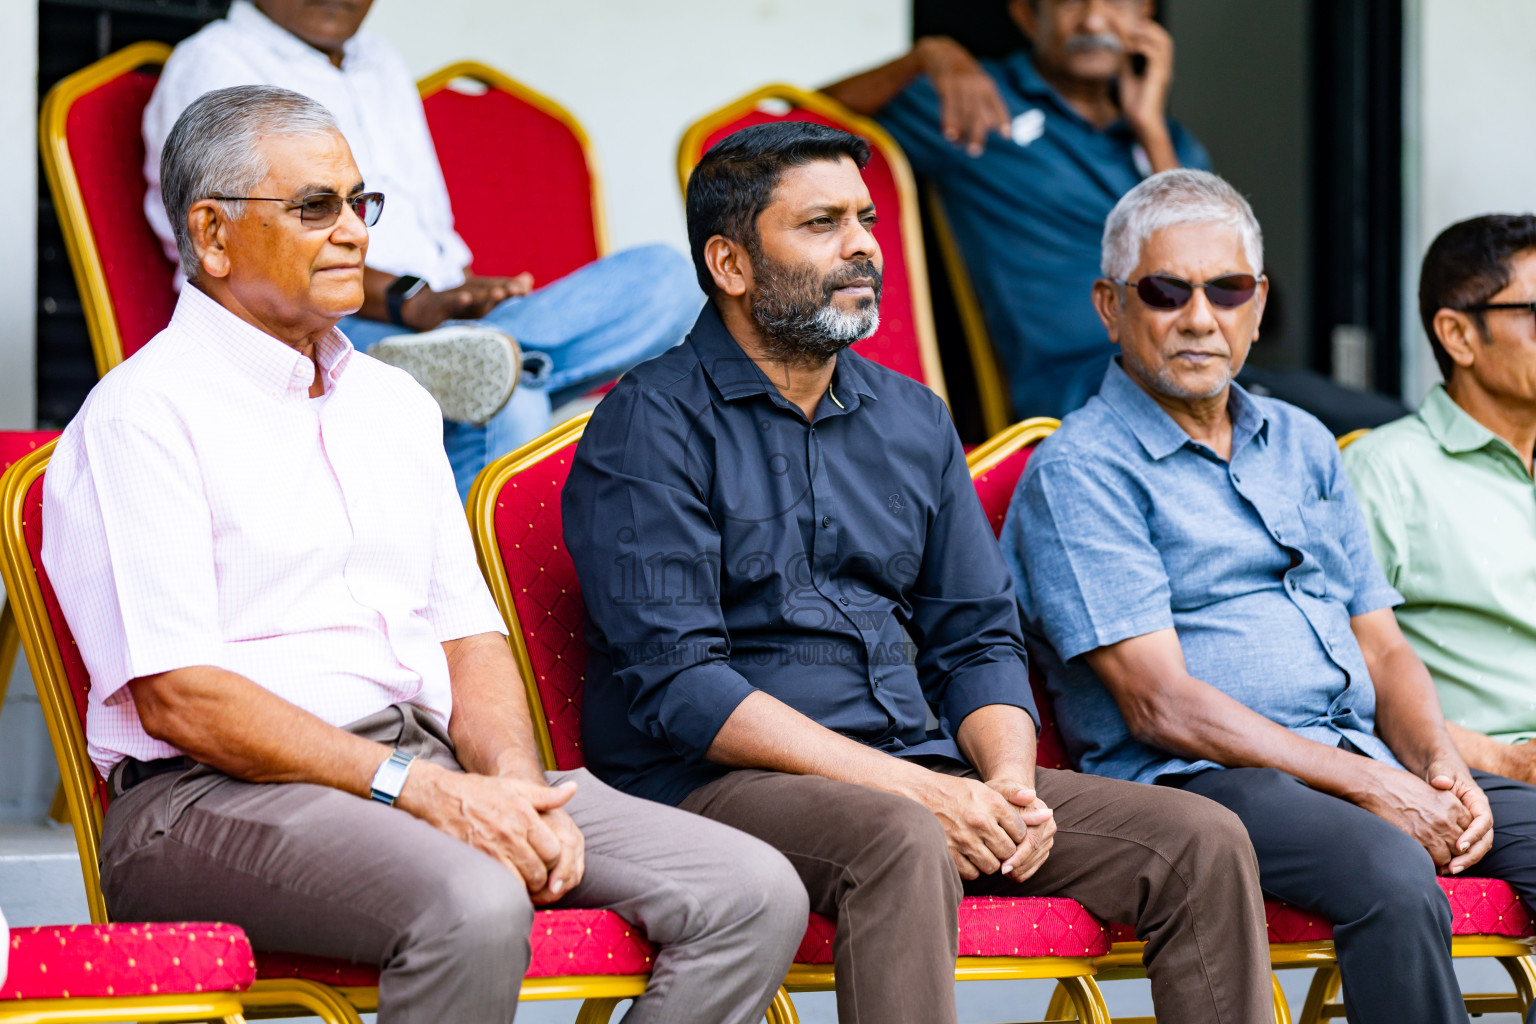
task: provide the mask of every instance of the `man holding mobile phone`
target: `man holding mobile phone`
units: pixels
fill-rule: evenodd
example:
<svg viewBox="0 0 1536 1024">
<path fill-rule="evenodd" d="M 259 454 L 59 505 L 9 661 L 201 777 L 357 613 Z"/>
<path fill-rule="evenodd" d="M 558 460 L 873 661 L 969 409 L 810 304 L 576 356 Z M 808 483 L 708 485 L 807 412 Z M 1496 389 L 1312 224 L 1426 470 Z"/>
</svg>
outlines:
<svg viewBox="0 0 1536 1024">
<path fill-rule="evenodd" d="M 1155 0 L 1000 0 L 1032 45 L 999 61 L 978 61 L 956 41 L 943 37 L 923 37 L 904 57 L 826 87 L 824 92 L 858 112 L 875 117 L 900 143 L 917 172 L 936 184 L 984 311 L 989 334 L 1011 384 L 1013 414 L 1061 416 L 1083 404 L 1096 391 L 1111 351 L 1088 298 L 1097 271 L 1104 219 L 1122 195 L 1151 173 L 1182 166 L 1209 169 L 1209 158 L 1199 142 L 1165 114 L 1173 71 L 1173 41 L 1153 17 Z"/>
</svg>

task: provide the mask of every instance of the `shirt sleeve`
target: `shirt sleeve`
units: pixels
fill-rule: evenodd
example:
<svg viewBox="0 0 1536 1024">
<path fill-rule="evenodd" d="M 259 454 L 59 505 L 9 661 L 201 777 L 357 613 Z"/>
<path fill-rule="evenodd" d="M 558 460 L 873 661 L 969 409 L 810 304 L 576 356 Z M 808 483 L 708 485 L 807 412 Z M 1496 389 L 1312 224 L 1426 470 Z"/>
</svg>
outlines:
<svg viewBox="0 0 1536 1024">
<path fill-rule="evenodd" d="M 1017 606 L 1008 572 L 969 475 L 961 445 L 946 411 L 940 406 L 934 435 L 948 440 L 937 513 L 929 526 L 911 602 L 912 612 L 907 627 L 917 647 L 916 667 L 927 698 L 947 735 L 953 736 L 967 715 L 986 705 L 1001 704 L 1024 708 L 1037 723 L 1039 718 L 1029 684 Z"/>
<path fill-rule="evenodd" d="M 507 627 L 491 596 L 478 564 L 464 508 L 459 502 L 450 466 L 440 446 L 440 470 L 433 485 L 437 493 L 433 559 L 425 616 L 432 627 L 439 643 L 487 632 L 507 633 Z"/>
<path fill-rule="evenodd" d="M 935 180 L 942 180 L 946 168 L 956 159 L 972 159 L 955 143 L 945 138 L 942 132 L 940 99 L 926 75 L 920 75 L 875 115 L 876 119 L 896 139 L 914 170 L 920 175 Z"/>
<path fill-rule="evenodd" d="M 626 701 L 630 723 L 691 761 L 701 761 L 728 716 L 756 688 L 729 665 L 730 639 L 720 605 L 721 539 L 699 486 L 688 470 L 699 466 L 698 447 L 709 443 L 702 435 L 710 410 L 685 414 L 665 398 L 625 379 L 602 401 L 583 435 L 562 498 L 564 539 L 573 559 L 596 642 L 607 652 Z"/>
<path fill-rule="evenodd" d="M 1005 528 L 1004 542 L 1026 579 L 1031 629 L 1040 629 L 1063 662 L 1109 644 L 1173 627 L 1170 587 L 1163 561 L 1152 540 L 1148 521 L 1134 481 L 1117 479 L 1114 467 L 1099 459 L 1034 456 L 1016 492 Z"/>
<path fill-rule="evenodd" d="M 1408 567 L 1410 547 L 1406 542 L 1405 525 L 1402 513 L 1406 506 L 1399 494 L 1391 473 L 1383 468 L 1378 452 L 1375 458 L 1357 442 L 1342 453 L 1342 462 L 1352 486 L 1369 534 L 1372 549 L 1389 585 L 1398 588 Z"/>
<path fill-rule="evenodd" d="M 129 698 L 124 686 L 133 679 L 191 666 L 221 664 L 222 645 L 211 517 L 192 441 L 172 416 L 143 410 L 130 419 L 87 416 L 77 423 L 80 434 L 59 474 L 51 468 L 45 479 L 43 560 L 56 587 L 60 605 L 92 677 L 93 695 L 106 704 Z"/>
</svg>

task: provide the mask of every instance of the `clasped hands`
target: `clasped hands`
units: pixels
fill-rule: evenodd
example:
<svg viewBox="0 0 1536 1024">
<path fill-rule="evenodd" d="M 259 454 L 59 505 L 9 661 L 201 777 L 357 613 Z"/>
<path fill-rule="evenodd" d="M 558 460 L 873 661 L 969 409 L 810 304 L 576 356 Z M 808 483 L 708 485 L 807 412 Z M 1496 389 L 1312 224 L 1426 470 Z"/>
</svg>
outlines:
<svg viewBox="0 0 1536 1024">
<path fill-rule="evenodd" d="M 550 904 L 568 893 L 580 882 L 584 871 L 584 838 L 564 807 L 577 790 L 574 781 L 551 787 L 541 780 L 451 772 L 434 763 L 415 761 L 396 805 L 443 832 L 499 860 L 524 881 L 534 905 Z"/>
<path fill-rule="evenodd" d="M 1431 762 L 1422 776 L 1373 762 L 1371 787 L 1356 803 L 1399 828 L 1427 850 L 1441 875 L 1457 875 L 1480 860 L 1491 848 L 1493 837 L 1491 808 L 1485 794 L 1472 779 L 1466 767 L 1446 758 Z"/>
<path fill-rule="evenodd" d="M 1020 883 L 1035 874 L 1049 855 L 1056 829 L 1053 812 L 1024 781 L 1004 775 L 981 781 L 924 770 L 927 777 L 908 794 L 929 809 L 938 819 L 946 835 L 950 855 L 963 880 L 1000 873 Z"/>
</svg>

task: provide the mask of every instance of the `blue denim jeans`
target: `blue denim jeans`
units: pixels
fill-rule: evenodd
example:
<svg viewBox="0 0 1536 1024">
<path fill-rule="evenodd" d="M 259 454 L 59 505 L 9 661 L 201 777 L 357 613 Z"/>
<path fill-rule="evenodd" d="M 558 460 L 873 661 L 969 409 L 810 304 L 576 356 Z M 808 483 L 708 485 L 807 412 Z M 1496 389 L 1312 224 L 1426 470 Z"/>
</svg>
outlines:
<svg viewBox="0 0 1536 1024">
<path fill-rule="evenodd" d="M 664 351 L 682 339 L 698 315 L 702 299 L 691 263 L 667 245 L 652 245 L 622 251 L 596 261 L 524 297 L 505 300 L 480 320 L 450 322 L 489 326 L 512 336 L 524 350 L 548 354 L 550 369 L 536 377 L 526 371 L 507 406 L 483 426 L 445 420 L 444 441 L 461 498 L 466 498 L 474 478 L 487 463 L 535 438 L 550 427 L 551 397 L 560 402 L 621 374 L 633 366 Z M 359 351 L 365 352 L 386 338 L 405 333 L 396 325 L 352 316 L 338 324 Z"/>
</svg>

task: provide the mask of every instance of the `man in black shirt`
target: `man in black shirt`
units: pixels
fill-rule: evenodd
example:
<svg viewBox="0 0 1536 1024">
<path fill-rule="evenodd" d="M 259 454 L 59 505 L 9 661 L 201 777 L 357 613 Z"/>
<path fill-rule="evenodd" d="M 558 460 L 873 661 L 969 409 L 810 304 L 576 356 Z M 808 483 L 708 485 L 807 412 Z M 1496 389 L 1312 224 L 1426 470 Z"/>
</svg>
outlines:
<svg viewBox="0 0 1536 1024">
<path fill-rule="evenodd" d="M 1252 849 L 1237 819 L 1213 803 L 1181 792 L 1035 768 L 1035 721 L 1014 594 L 943 401 L 921 384 L 869 362 L 846 348 L 877 330 L 882 259 L 870 230 L 876 214 L 859 172 L 870 154 L 862 139 L 817 124 L 781 123 L 744 129 L 711 148 L 689 180 L 687 203 L 691 253 L 710 301 L 684 345 L 633 370 L 598 407 L 579 446 L 563 499 L 565 541 L 574 558 L 590 622 L 582 743 L 592 770 L 616 787 L 727 822 L 778 847 L 798 869 L 816 911 L 838 919 L 835 962 L 840 1021 L 953 1023 L 957 906 L 963 894 L 1071 896 L 1105 919 L 1132 923 L 1145 940 L 1157 1011 L 1163 1021 L 1248 1023 L 1269 1017 L 1270 980 L 1262 903 Z"/>
</svg>

